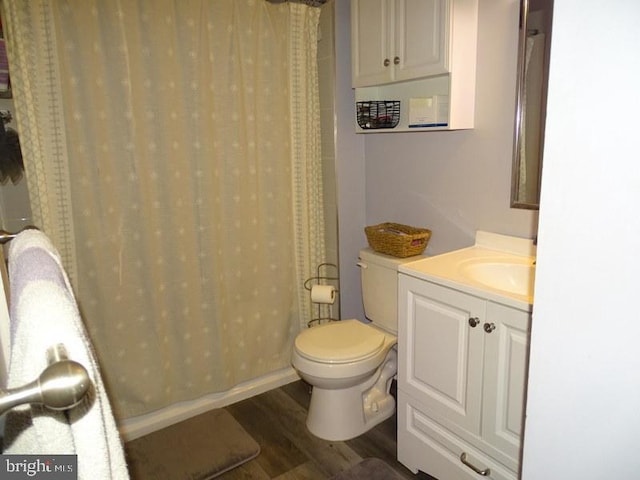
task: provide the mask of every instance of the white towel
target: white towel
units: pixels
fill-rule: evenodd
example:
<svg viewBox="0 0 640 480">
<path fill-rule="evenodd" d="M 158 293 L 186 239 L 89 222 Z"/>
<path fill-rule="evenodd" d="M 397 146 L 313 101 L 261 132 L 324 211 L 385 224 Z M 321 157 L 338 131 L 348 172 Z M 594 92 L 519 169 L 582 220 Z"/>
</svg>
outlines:
<svg viewBox="0 0 640 480">
<path fill-rule="evenodd" d="M 79 480 L 117 480 L 129 478 L 122 445 L 93 350 L 87 335 L 66 273 L 62 267 L 60 256 L 47 237 L 41 231 L 29 230 L 21 233 L 11 241 L 9 252 L 11 339 L 11 356 L 8 385 L 9 389 L 19 387 L 37 378 L 47 365 L 46 351 L 50 348 L 63 343 L 69 359 L 79 362 L 86 368 L 94 386 L 81 404 L 66 412 L 56 412 L 37 406 L 17 408 L 7 414 L 5 453 L 26 454 L 77 454 Z"/>
</svg>

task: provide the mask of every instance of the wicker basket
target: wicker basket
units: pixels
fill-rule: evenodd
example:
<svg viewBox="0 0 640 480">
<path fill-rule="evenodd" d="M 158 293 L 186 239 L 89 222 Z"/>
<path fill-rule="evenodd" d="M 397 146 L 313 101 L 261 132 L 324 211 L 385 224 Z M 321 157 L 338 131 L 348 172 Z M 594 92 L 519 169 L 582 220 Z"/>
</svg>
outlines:
<svg viewBox="0 0 640 480">
<path fill-rule="evenodd" d="M 389 255 L 402 258 L 421 254 L 424 251 L 431 236 L 431 231 L 427 229 L 419 228 L 393 223 L 382 223 L 382 224 L 365 227 L 365 231 L 369 244 L 375 251 Z"/>
</svg>

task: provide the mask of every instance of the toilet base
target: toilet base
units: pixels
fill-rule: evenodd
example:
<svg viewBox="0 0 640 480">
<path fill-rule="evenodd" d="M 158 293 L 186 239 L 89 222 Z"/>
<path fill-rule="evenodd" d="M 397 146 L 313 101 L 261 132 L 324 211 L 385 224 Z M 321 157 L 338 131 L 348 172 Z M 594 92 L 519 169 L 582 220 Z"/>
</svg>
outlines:
<svg viewBox="0 0 640 480">
<path fill-rule="evenodd" d="M 349 388 L 337 389 L 326 389 L 313 386 L 312 395 L 306 425 L 310 432 L 320 438 L 332 441 L 342 441 L 357 437 L 393 415 L 395 411 L 395 400 L 390 391 L 391 383 L 397 371 L 397 354 L 395 349 L 391 349 L 381 367 L 369 378 L 362 383 Z"/>
</svg>

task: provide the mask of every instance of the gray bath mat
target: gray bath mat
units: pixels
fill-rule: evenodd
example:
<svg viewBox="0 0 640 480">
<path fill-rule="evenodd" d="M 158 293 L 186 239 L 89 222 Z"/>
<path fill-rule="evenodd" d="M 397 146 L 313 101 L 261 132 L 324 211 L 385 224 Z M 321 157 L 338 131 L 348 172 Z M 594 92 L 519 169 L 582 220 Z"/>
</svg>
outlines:
<svg viewBox="0 0 640 480">
<path fill-rule="evenodd" d="M 363 460 L 349 469 L 338 474 L 331 478 L 331 480 L 400 480 L 403 478 L 382 460 L 375 458 L 368 458 Z"/>
<path fill-rule="evenodd" d="M 242 427 L 226 410 L 216 409 L 126 443 L 125 452 L 130 474 L 132 480 L 205 480 L 214 478 L 256 457 L 260 451 L 260 447 Z"/>
</svg>

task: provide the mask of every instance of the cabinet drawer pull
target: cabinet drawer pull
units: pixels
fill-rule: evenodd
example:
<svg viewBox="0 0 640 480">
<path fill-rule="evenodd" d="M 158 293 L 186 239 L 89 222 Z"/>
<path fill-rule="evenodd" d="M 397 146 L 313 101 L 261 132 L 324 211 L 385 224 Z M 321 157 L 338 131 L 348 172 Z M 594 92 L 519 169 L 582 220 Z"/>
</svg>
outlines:
<svg viewBox="0 0 640 480">
<path fill-rule="evenodd" d="M 470 317 L 468 321 L 470 326 L 473 328 L 475 328 L 478 324 L 479 326 L 480 321 L 478 317 Z"/>
<path fill-rule="evenodd" d="M 495 324 L 493 323 L 485 323 L 483 327 L 485 332 L 488 333 L 489 333 L 493 332 L 496 328 Z"/>
<path fill-rule="evenodd" d="M 383 64 L 386 68 L 387 67 L 390 65 L 390 61 L 388 58 L 384 60 Z"/>
<path fill-rule="evenodd" d="M 460 460 L 463 464 L 471 469 L 476 473 L 482 476 L 489 476 L 491 473 L 490 468 L 486 468 L 482 470 L 481 470 L 473 465 L 467 461 L 466 456 L 466 452 L 462 452 L 460 456 Z"/>
<path fill-rule="evenodd" d="M 394 59 L 394 65 L 399 65 L 400 63 L 400 58 L 397 56 L 395 56 Z"/>
</svg>

